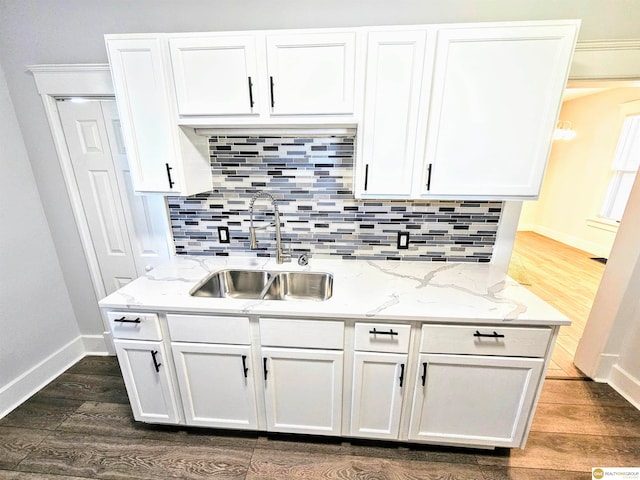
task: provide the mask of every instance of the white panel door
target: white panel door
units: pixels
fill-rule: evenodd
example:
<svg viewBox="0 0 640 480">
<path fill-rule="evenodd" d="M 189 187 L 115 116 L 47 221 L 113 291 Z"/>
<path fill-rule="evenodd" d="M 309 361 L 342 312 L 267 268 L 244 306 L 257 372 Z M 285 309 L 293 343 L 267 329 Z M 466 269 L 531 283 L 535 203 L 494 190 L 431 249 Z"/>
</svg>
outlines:
<svg viewBox="0 0 640 480">
<path fill-rule="evenodd" d="M 328 435 L 341 435 L 343 351 L 337 351 L 277 348 L 263 348 L 263 373 L 267 427 L 268 431 Z"/>
<path fill-rule="evenodd" d="M 120 122 L 116 104 L 114 99 L 100 102 L 121 197 L 125 217 L 130 235 L 131 248 L 139 275 L 168 260 L 171 255 L 168 239 L 168 231 L 169 227 L 167 209 L 164 197 L 149 195 L 141 195 L 135 193 Z"/>
<path fill-rule="evenodd" d="M 129 234 L 117 179 L 117 175 L 111 153 L 100 102 L 91 101 L 84 103 L 66 102 L 58 102 L 58 109 L 77 184 L 105 288 L 107 294 L 113 292 L 138 276 L 129 238 Z"/>
<path fill-rule="evenodd" d="M 416 177 L 416 190 L 424 194 L 510 196 L 538 196 L 575 42 L 576 26 L 572 25 L 453 28 L 444 28 L 438 31 L 430 110 L 427 131 L 425 161 Z"/>
<path fill-rule="evenodd" d="M 522 439 L 541 376 L 544 358 L 492 357 L 457 355 L 420 354 L 419 364 L 412 410 L 409 439 L 443 443 L 508 447 L 519 447 Z"/>
<path fill-rule="evenodd" d="M 118 359 L 134 416 L 135 420 L 152 423 L 179 423 L 179 418 L 176 400 L 171 383 L 163 343 L 161 342 L 121 340 L 115 339 L 114 343 Z"/>
<path fill-rule="evenodd" d="M 257 67 L 254 36 L 231 36 L 233 37 L 176 38 L 169 40 L 172 67 L 179 115 L 232 115 L 257 113 L 259 109 L 259 80 L 257 76 Z"/>
<path fill-rule="evenodd" d="M 134 193 L 114 100 L 99 101 L 73 102 L 68 101 L 58 102 L 58 110 L 76 182 L 82 203 L 83 213 L 88 225 L 94 251 L 97 258 L 104 289 L 107 294 L 111 293 L 155 266 L 167 260 L 170 255 L 167 237 L 168 226 L 164 198 L 143 196 Z"/>
<path fill-rule="evenodd" d="M 408 355 L 402 354 L 355 352 L 354 357 L 353 391 L 350 435 L 372 438 L 391 439 L 398 439 L 402 402 L 406 381 L 405 373 Z"/>
<path fill-rule="evenodd" d="M 355 65 L 355 49 L 356 37 L 355 33 L 320 33 L 316 34 L 267 35 L 267 60 L 272 114 L 352 114 L 354 109 Z"/>
<path fill-rule="evenodd" d="M 358 170 L 357 188 L 363 196 L 372 195 L 409 196 L 412 188 L 412 177 L 415 155 L 416 132 L 422 80 L 426 37 L 426 31 L 408 31 L 406 32 L 371 32 L 368 37 L 366 85 L 361 160 Z"/>
<path fill-rule="evenodd" d="M 250 369 L 250 346 L 183 343 L 173 343 L 172 348 L 181 395 L 187 423 L 191 425 L 239 429 L 257 429 L 257 414 L 254 381 L 255 375 Z"/>
</svg>

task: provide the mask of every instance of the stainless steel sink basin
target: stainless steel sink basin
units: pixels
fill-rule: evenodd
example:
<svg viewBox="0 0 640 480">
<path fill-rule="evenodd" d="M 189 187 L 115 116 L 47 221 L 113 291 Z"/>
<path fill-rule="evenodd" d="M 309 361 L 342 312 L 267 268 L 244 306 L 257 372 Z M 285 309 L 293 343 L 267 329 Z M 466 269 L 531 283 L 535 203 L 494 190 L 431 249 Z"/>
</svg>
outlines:
<svg viewBox="0 0 640 480">
<path fill-rule="evenodd" d="M 332 296 L 333 282 L 333 277 L 330 273 L 307 272 L 272 272 L 260 270 L 237 270 L 229 269 L 212 273 L 195 287 L 191 290 L 190 295 L 198 297 L 276 300 L 305 300 L 324 301 Z"/>
</svg>

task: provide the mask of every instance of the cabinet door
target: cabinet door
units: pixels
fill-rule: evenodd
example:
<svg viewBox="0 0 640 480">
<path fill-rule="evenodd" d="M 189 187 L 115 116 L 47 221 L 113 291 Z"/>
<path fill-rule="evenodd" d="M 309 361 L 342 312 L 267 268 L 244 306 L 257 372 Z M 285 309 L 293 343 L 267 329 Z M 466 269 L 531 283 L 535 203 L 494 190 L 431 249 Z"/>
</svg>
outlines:
<svg viewBox="0 0 640 480">
<path fill-rule="evenodd" d="M 134 416 L 135 420 L 152 423 L 178 423 L 179 419 L 175 395 L 172 386 L 167 365 L 163 342 L 116 340 L 114 342 L 117 355 Z"/>
<path fill-rule="evenodd" d="M 341 435 L 341 429 L 343 351 L 271 348 L 263 348 L 263 372 L 267 426 L 268 431 L 328 435 Z"/>
<path fill-rule="evenodd" d="M 168 88 L 164 73 L 160 40 L 152 38 L 122 40 L 107 40 L 110 64 L 127 153 L 136 190 L 144 192 L 180 192 L 181 187 L 174 146 L 170 111 L 167 100 Z"/>
<path fill-rule="evenodd" d="M 363 124 L 363 140 L 356 189 L 364 196 L 409 196 L 412 188 L 412 177 L 415 155 L 416 131 L 425 51 L 426 31 L 408 31 L 406 32 L 371 32 L 368 37 L 365 101 Z"/>
<path fill-rule="evenodd" d="M 254 375 L 250 368 L 250 346 L 179 343 L 173 343 L 172 348 L 181 395 L 187 424 L 191 425 L 243 429 L 257 429 L 257 421 L 254 379 Z"/>
<path fill-rule="evenodd" d="M 319 34 L 267 35 L 267 62 L 272 114 L 352 114 L 354 109 L 355 49 L 356 37 L 355 33 L 317 33 Z"/>
<path fill-rule="evenodd" d="M 502 197 L 517 196 L 538 196 L 571 59 L 577 28 L 575 24 L 570 25 L 452 28 L 444 28 L 438 32 L 426 147 L 426 160 L 418 171 L 416 189 L 423 194 Z"/>
<path fill-rule="evenodd" d="M 405 372 L 407 354 L 398 354 L 355 352 L 351 422 L 350 435 L 370 438 L 393 439 L 398 439 L 403 392 L 406 383 Z"/>
<path fill-rule="evenodd" d="M 169 40 L 172 67 L 179 115 L 247 115 L 258 111 L 259 100 L 254 36 L 234 36 L 232 37 L 181 38 Z"/>
<path fill-rule="evenodd" d="M 519 447 L 523 437 L 541 376 L 543 360 L 530 358 L 421 354 L 412 411 L 409 439 L 443 443 L 508 447 Z"/>
</svg>

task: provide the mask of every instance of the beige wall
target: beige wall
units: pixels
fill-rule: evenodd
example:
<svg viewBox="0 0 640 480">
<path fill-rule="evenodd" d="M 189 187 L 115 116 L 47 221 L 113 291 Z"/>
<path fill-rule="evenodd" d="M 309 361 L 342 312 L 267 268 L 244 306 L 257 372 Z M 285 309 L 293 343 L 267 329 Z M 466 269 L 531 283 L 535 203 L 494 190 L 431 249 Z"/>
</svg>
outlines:
<svg viewBox="0 0 640 480">
<path fill-rule="evenodd" d="M 524 202 L 518 230 L 531 230 L 598 256 L 608 257 L 615 237 L 615 232 L 588 221 L 596 217 L 600 210 L 610 178 L 610 168 L 624 116 L 619 105 L 640 99 L 640 88 L 618 88 L 564 102 L 559 119 L 571 122 L 577 135 L 573 141 L 554 141 L 539 200 L 534 202 Z"/>
</svg>

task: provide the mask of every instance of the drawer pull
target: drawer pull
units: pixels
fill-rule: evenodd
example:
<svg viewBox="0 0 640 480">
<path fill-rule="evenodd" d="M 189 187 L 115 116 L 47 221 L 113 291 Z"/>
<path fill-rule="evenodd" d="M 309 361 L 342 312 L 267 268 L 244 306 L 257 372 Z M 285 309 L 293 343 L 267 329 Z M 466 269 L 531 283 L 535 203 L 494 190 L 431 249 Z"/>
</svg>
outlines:
<svg viewBox="0 0 640 480">
<path fill-rule="evenodd" d="M 141 323 L 140 317 L 137 318 L 132 320 L 133 319 L 128 319 L 124 316 L 118 319 L 114 319 L 114 322 L 127 323 L 134 323 L 138 324 Z"/>
<path fill-rule="evenodd" d="M 376 328 L 373 328 L 373 330 L 370 330 L 369 333 L 375 335 L 379 334 L 380 335 L 384 335 L 397 336 L 398 334 L 398 332 L 394 332 L 391 328 L 389 331 L 377 331 Z"/>
<path fill-rule="evenodd" d="M 159 363 L 158 362 L 156 356 L 158 353 L 158 351 L 156 350 L 152 350 L 151 353 L 154 366 L 155 369 L 157 373 L 159 373 L 160 367 L 163 364 Z"/>
<path fill-rule="evenodd" d="M 403 386 L 404 377 L 405 369 L 405 364 L 401 364 L 400 366 L 401 370 L 399 380 L 399 387 L 402 388 Z"/>
<path fill-rule="evenodd" d="M 495 331 L 494 330 L 492 334 L 483 334 L 476 330 L 476 331 L 473 336 L 476 337 L 498 338 L 503 338 L 506 336 L 503 334 L 499 334 Z"/>
<path fill-rule="evenodd" d="M 268 360 L 269 359 L 265 358 L 263 360 L 264 379 L 265 383 L 267 380 L 268 373 L 267 364 Z"/>
<path fill-rule="evenodd" d="M 422 364 L 423 368 L 423 373 L 421 377 L 422 382 L 422 386 L 425 386 L 426 382 L 427 368 L 427 362 L 423 362 Z"/>
<path fill-rule="evenodd" d="M 247 378 L 248 368 L 246 365 L 246 361 L 247 357 L 246 355 L 242 355 L 241 358 L 242 358 L 242 362 L 244 377 Z"/>
</svg>

